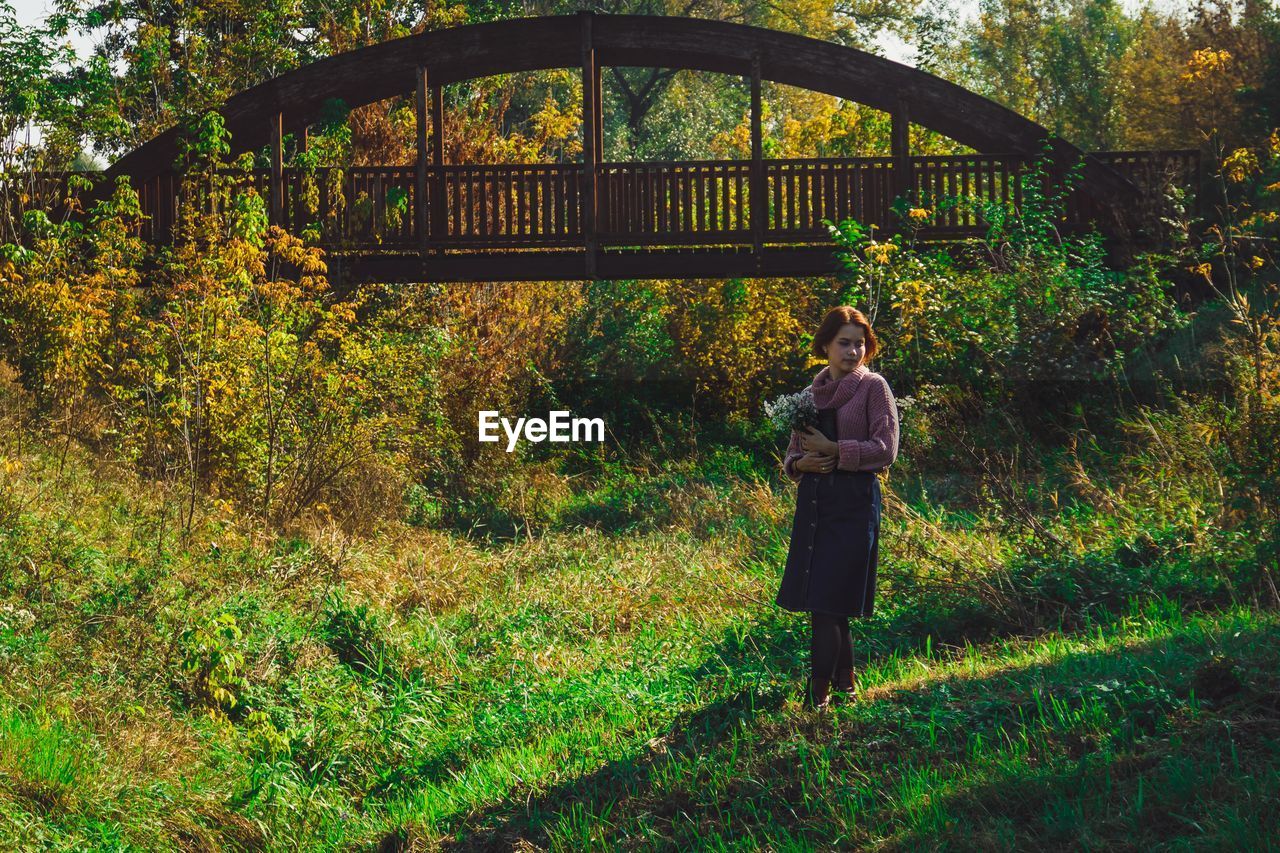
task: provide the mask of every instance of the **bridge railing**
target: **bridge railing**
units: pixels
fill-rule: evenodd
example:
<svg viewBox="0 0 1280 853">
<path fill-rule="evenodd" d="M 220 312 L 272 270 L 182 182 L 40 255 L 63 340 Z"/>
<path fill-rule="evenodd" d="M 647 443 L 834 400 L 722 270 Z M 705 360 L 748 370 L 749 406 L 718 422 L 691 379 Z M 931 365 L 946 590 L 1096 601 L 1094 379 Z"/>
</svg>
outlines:
<svg viewBox="0 0 1280 853">
<path fill-rule="evenodd" d="M 836 222 L 851 218 L 868 225 L 876 225 L 883 234 L 891 225 L 891 206 L 894 196 L 895 177 L 892 158 L 807 158 L 764 161 L 767 197 L 766 232 L 768 242 L 809 242 L 830 240 L 824 220 Z"/>
<path fill-rule="evenodd" d="M 901 224 L 892 209 L 895 195 L 905 190 L 910 205 L 925 208 L 930 216 L 917 233 L 924 239 L 951 239 L 985 233 L 982 203 L 1023 205 L 1021 177 L 1032 162 L 1020 154 L 912 156 L 907 176 L 897 176 L 893 158 L 796 158 L 763 160 L 763 213 L 753 211 L 751 161 L 601 162 L 596 171 L 594 238 L 602 247 L 752 246 L 754 217 L 760 214 L 763 243 L 776 245 L 830 243 L 825 222 L 852 218 L 886 232 Z M 282 169 L 278 222 L 296 233 L 309 232 L 330 250 L 409 251 L 424 249 L 456 251 L 583 247 L 584 194 L 590 190 L 582 164 L 501 164 L 428 167 L 420 200 L 418 175 L 414 166 Z M 1178 186 L 1194 194 L 1200 176 L 1198 151 L 1100 152 L 1092 155 L 1130 179 L 1140 191 L 1140 203 L 1152 217 L 1165 210 L 1167 189 Z M 182 181 L 169 172 L 136 184 L 145 217 L 138 235 L 157 244 L 170 241 L 179 222 Z M 1 188 L 11 213 L 39 207 L 55 217 L 67 215 L 67 173 L 32 173 Z M 271 196 L 272 174 L 267 168 L 245 171 L 221 170 L 234 189 L 254 189 L 265 200 Z M 1103 213 L 1079 188 L 1068 197 L 1063 226 L 1079 225 Z M 955 204 L 957 197 L 977 204 Z"/>
<path fill-rule="evenodd" d="M 438 246 L 472 248 L 579 246 L 582 242 L 581 205 L 582 166 L 578 164 L 531 164 L 520 165 L 443 166 L 429 174 L 426 183 L 429 200 L 427 214 L 429 241 Z M 442 190 L 443 197 L 433 204 L 431 194 Z"/>
<path fill-rule="evenodd" d="M 602 245 L 670 245 L 750 243 L 750 162 L 728 160 L 655 163 L 615 162 L 600 164 L 597 236 Z"/>
<path fill-rule="evenodd" d="M 67 173 L 41 172 L 24 172 L 11 175 L 7 180 L 0 178 L 0 244 L 19 241 L 22 216 L 28 210 L 41 210 L 53 220 L 59 221 L 73 214 L 68 198 Z"/>
<path fill-rule="evenodd" d="M 431 170 L 424 195 L 429 241 L 432 246 L 465 249 L 530 246 L 581 245 L 580 199 L 581 165 L 571 164 L 447 166 Z M 373 167 L 320 168 L 313 171 L 285 167 L 281 176 L 283 192 L 280 223 L 295 233 L 313 230 L 325 244 L 355 248 L 409 250 L 418 246 L 415 217 L 419 205 L 415 167 Z M 222 171 L 243 188 L 251 187 L 265 198 L 270 191 L 271 173 L 267 168 L 245 172 Z"/>
<path fill-rule="evenodd" d="M 1135 211 L 1141 221 L 1152 221 L 1169 213 L 1166 195 L 1172 188 L 1185 193 L 1184 205 L 1189 212 L 1195 214 L 1201 211 L 1199 194 L 1202 177 L 1201 151 L 1194 149 L 1180 150 L 1098 152 L 1092 155 L 1132 182 L 1139 191 L 1139 210 Z M 1098 207 L 1085 193 L 1076 192 L 1069 198 L 1068 213 L 1075 221 L 1087 221 L 1101 214 Z"/>
</svg>

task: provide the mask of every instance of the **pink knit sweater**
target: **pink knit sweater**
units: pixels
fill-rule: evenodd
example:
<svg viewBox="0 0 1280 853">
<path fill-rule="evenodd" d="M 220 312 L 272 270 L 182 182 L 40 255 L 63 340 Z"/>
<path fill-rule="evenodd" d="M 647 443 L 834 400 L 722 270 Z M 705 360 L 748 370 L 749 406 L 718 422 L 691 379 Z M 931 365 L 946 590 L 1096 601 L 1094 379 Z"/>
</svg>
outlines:
<svg viewBox="0 0 1280 853">
<path fill-rule="evenodd" d="M 812 386 L 817 400 L 834 397 L 837 401 L 845 397 L 852 387 L 852 394 L 837 410 L 839 456 L 837 467 L 841 470 L 883 472 L 896 459 L 899 441 L 899 422 L 896 402 L 885 378 L 861 365 L 841 379 L 836 390 L 830 387 L 829 369 L 825 367 L 816 375 Z M 783 471 L 792 481 L 799 482 L 804 472 L 794 470 L 793 463 L 805 454 L 800 442 L 801 434 L 793 431 L 788 449 L 783 461 Z"/>
</svg>

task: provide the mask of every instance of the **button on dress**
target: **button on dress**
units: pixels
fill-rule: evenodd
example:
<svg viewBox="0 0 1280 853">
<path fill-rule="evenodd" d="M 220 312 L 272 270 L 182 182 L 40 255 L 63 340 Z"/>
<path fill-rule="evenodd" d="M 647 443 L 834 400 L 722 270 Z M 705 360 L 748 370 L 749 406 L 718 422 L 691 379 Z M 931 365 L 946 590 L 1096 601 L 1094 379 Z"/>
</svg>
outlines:
<svg viewBox="0 0 1280 853">
<path fill-rule="evenodd" d="M 808 611 L 855 617 L 871 616 L 873 612 L 881 505 L 881 490 L 878 477 L 871 471 L 846 471 L 837 469 L 825 474 L 803 472 L 797 487 L 797 500 L 787 560 L 776 602 L 778 606 L 793 612 Z M 820 409 L 817 427 L 828 439 L 839 441 L 835 409 Z"/>
</svg>

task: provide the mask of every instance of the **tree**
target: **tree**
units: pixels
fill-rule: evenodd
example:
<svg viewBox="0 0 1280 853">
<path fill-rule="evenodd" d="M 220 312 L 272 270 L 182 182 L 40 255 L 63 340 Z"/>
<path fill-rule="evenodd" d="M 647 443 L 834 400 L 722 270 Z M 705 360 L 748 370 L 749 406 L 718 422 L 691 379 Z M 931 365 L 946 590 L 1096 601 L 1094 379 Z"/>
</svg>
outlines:
<svg viewBox="0 0 1280 853">
<path fill-rule="evenodd" d="M 106 69 L 99 63 L 78 66 L 74 52 L 66 42 L 70 20 L 65 14 L 52 14 L 41 24 L 29 28 L 18 24 L 14 7 L 6 0 L 0 0 L 0 171 L 15 168 L 67 168 L 80 153 L 82 140 L 88 134 L 109 132 L 120 126 L 106 94 Z"/>
<path fill-rule="evenodd" d="M 1115 0 L 1079 0 L 1063 17 L 1049 22 L 1044 35 L 1045 72 L 1040 106 L 1050 130 L 1085 149 L 1101 150 L 1116 148 L 1118 141 L 1119 76 L 1117 70 L 1133 41 L 1135 26 Z"/>
<path fill-rule="evenodd" d="M 1183 86 L 1181 77 L 1191 50 L 1183 24 L 1174 16 L 1143 7 L 1136 18 L 1132 44 L 1116 69 L 1119 83 L 1119 104 L 1116 133 L 1123 147 L 1140 149 L 1157 148 L 1176 148 L 1198 143 L 1191 135 L 1191 128 L 1184 127 L 1179 103 Z"/>
</svg>

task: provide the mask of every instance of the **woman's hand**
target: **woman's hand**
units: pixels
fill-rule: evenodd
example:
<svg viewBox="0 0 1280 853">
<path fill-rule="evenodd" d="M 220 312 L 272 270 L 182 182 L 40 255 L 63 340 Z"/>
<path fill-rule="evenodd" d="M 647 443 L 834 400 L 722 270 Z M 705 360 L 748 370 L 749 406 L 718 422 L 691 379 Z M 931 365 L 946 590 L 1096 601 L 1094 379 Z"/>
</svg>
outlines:
<svg viewBox="0 0 1280 853">
<path fill-rule="evenodd" d="M 839 446 L 836 442 L 829 439 L 814 427 L 810 426 L 801 435 L 800 441 L 802 449 L 808 452 L 814 452 L 839 459 Z"/>
<path fill-rule="evenodd" d="M 808 452 L 793 463 L 793 468 L 798 471 L 814 473 L 827 473 L 835 470 L 837 457 L 815 452 Z"/>
</svg>

